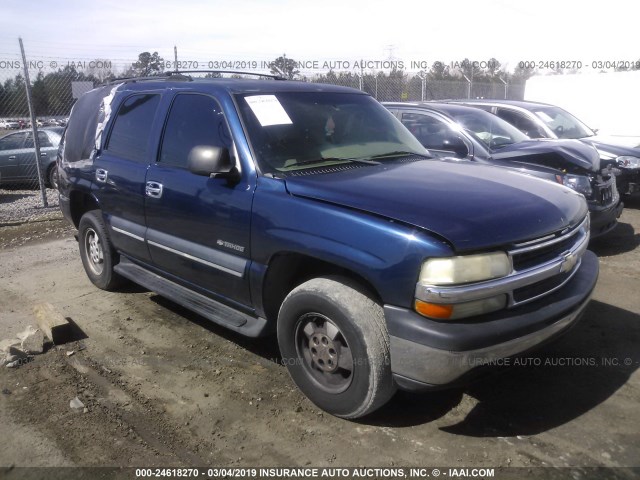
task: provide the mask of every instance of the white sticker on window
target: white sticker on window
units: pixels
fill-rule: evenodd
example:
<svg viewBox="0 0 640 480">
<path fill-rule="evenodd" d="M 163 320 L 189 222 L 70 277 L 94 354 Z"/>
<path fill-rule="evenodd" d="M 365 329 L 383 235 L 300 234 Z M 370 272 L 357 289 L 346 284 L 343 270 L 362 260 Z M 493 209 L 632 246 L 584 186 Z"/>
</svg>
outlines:
<svg viewBox="0 0 640 480">
<path fill-rule="evenodd" d="M 248 96 L 244 98 L 260 123 L 262 127 L 274 125 L 292 124 L 292 121 L 278 100 L 275 95 L 256 95 L 254 96 Z"/>
<path fill-rule="evenodd" d="M 548 123 L 550 123 L 554 121 L 554 119 L 552 118 L 546 113 L 542 111 L 539 111 L 535 112 L 542 120 Z"/>
</svg>

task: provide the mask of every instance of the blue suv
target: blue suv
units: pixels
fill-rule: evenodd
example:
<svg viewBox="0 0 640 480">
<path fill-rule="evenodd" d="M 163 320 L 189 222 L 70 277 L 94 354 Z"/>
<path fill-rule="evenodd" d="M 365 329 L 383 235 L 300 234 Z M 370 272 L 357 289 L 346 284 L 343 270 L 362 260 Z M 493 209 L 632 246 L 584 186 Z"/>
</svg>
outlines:
<svg viewBox="0 0 640 480">
<path fill-rule="evenodd" d="M 520 354 L 568 330 L 584 311 L 598 277 L 598 259 L 588 250 L 589 216 L 585 198 L 570 188 L 494 167 L 436 160 L 391 113 L 365 93 L 350 88 L 279 80 L 197 79 L 183 72 L 164 77 L 118 81 L 87 93 L 75 104 L 59 151 L 59 201 L 66 218 L 77 227 L 81 260 L 89 278 L 99 289 L 114 290 L 127 278 L 232 330 L 255 338 L 275 332 L 285 366 L 296 384 L 319 407 L 342 418 L 359 418 L 384 404 L 397 389 L 418 390 L 462 383 L 479 365 Z"/>
</svg>

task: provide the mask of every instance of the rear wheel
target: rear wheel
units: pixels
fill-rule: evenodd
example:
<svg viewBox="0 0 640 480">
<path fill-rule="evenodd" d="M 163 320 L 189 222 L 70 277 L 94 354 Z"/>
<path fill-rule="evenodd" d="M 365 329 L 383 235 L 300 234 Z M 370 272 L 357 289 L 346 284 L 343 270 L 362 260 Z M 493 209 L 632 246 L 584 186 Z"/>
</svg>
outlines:
<svg viewBox="0 0 640 480">
<path fill-rule="evenodd" d="M 374 411 L 388 401 L 395 391 L 390 368 L 389 338 L 382 308 L 356 286 L 349 286 L 344 279 L 330 277 L 313 279 L 295 288 L 285 299 L 279 313 L 277 330 L 280 349 L 284 361 L 293 380 L 310 400 L 325 411 L 344 418 L 358 418 Z"/>
<path fill-rule="evenodd" d="M 119 257 L 117 253 L 113 248 L 109 239 L 103 219 L 99 210 L 93 210 L 84 214 L 81 219 L 79 225 L 79 245 L 82 262 L 87 275 L 93 284 L 102 289 L 107 290 L 111 290 L 115 289 L 123 283 L 124 279 L 112 270 L 114 265 L 118 263 Z"/>
<path fill-rule="evenodd" d="M 51 167 L 48 169 L 47 174 L 47 181 L 50 188 L 58 190 L 58 177 L 57 166 L 54 162 Z"/>
</svg>

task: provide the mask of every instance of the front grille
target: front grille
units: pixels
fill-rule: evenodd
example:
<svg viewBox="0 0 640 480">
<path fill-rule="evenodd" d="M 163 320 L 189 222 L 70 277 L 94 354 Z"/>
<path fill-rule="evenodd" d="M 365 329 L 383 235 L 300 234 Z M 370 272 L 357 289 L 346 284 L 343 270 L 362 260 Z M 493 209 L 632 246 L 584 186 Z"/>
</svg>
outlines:
<svg viewBox="0 0 640 480">
<path fill-rule="evenodd" d="M 553 260 L 569 250 L 575 243 L 574 235 L 572 235 L 567 238 L 560 238 L 558 242 L 536 249 L 519 253 L 514 253 L 512 256 L 514 270 L 519 271 L 527 270 L 536 266 Z"/>
<path fill-rule="evenodd" d="M 559 264 L 558 273 L 543 280 L 514 289 L 511 293 L 509 300 L 511 306 L 529 302 L 548 294 L 560 287 L 570 279 L 580 265 L 580 257 L 571 259 L 571 253 L 577 251 L 578 247 L 588 241 L 590 224 L 587 216 L 577 227 L 567 231 L 558 232 L 540 239 L 517 245 L 508 253 L 512 261 L 513 269 L 515 274 L 532 271 L 550 264 Z"/>
<path fill-rule="evenodd" d="M 539 297 L 550 293 L 561 286 L 570 279 L 574 272 L 567 272 L 562 274 L 561 274 L 521 288 L 517 289 L 513 291 L 513 299 L 515 303 L 520 303 L 533 300 Z"/>
</svg>

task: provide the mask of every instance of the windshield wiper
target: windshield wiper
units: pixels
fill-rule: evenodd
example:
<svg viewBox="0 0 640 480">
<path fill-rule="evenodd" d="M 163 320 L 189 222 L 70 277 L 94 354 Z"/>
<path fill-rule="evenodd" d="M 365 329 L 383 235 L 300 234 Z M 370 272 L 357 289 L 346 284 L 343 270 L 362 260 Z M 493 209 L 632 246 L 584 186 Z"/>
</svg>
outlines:
<svg viewBox="0 0 640 480">
<path fill-rule="evenodd" d="M 360 163 L 370 165 L 378 165 L 381 163 L 376 161 L 364 158 L 359 158 L 355 157 L 351 158 L 337 157 L 321 157 L 321 158 L 309 160 L 298 162 L 290 166 L 296 166 L 320 163 L 327 161 L 340 161 L 347 162 Z"/>
<path fill-rule="evenodd" d="M 509 143 L 504 143 L 497 145 L 488 145 L 490 149 L 495 150 L 497 150 L 503 148 L 507 146 L 513 145 L 518 142 L 507 142 Z"/>
<path fill-rule="evenodd" d="M 424 158 L 428 158 L 430 159 L 435 157 L 429 155 L 421 154 L 416 152 L 410 151 L 405 151 L 400 150 L 396 151 L 389 152 L 373 155 L 369 157 L 369 159 L 378 158 L 398 156 L 419 156 Z"/>
</svg>

